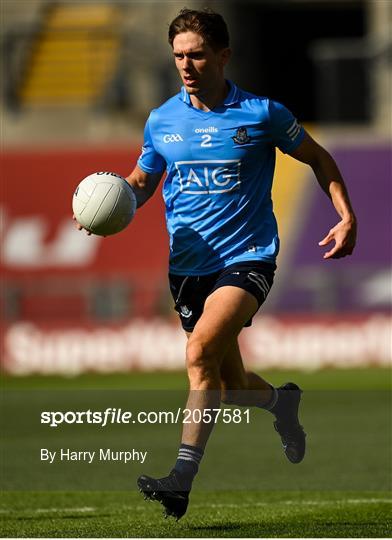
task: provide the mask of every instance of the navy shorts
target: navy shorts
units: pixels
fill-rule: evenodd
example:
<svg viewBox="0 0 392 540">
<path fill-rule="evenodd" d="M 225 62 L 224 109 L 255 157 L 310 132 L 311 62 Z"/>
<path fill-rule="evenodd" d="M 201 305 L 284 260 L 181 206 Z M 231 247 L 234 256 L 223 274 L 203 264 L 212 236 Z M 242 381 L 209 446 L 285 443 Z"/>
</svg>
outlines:
<svg viewBox="0 0 392 540">
<path fill-rule="evenodd" d="M 233 264 L 212 274 L 197 276 L 182 276 L 169 273 L 169 280 L 170 288 L 175 304 L 174 308 L 179 314 L 182 325 L 185 331 L 191 332 L 202 314 L 207 297 L 217 289 L 223 286 L 235 286 L 250 292 L 257 300 L 259 308 L 263 304 L 272 286 L 276 265 L 260 261 L 250 261 Z M 251 318 L 244 326 L 249 326 L 253 323 Z"/>
</svg>

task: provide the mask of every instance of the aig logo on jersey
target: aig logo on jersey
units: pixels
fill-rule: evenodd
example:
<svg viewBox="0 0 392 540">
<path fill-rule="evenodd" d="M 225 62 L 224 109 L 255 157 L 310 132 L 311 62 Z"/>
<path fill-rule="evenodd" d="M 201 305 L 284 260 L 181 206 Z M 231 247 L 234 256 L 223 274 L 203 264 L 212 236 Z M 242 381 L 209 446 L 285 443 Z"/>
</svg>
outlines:
<svg viewBox="0 0 392 540">
<path fill-rule="evenodd" d="M 183 142 L 183 139 L 180 134 L 166 134 L 165 136 L 164 134 L 163 141 L 165 143 L 170 143 Z"/>
<path fill-rule="evenodd" d="M 193 194 L 214 194 L 231 192 L 238 189 L 241 183 L 240 174 L 240 160 L 200 160 L 198 161 L 183 161 L 175 162 L 180 183 L 180 191 L 184 193 Z"/>
</svg>

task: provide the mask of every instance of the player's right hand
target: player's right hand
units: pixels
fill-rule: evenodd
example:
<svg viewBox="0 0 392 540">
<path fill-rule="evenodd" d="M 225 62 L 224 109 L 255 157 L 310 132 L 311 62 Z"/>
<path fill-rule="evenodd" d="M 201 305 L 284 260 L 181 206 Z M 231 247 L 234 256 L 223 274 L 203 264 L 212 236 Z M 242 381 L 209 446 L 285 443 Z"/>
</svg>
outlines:
<svg viewBox="0 0 392 540">
<path fill-rule="evenodd" d="M 72 219 L 75 221 L 76 227 L 79 230 L 85 230 L 87 235 L 91 235 L 92 233 L 86 229 L 84 229 L 84 227 L 78 223 L 74 214 L 73 213 Z"/>
</svg>

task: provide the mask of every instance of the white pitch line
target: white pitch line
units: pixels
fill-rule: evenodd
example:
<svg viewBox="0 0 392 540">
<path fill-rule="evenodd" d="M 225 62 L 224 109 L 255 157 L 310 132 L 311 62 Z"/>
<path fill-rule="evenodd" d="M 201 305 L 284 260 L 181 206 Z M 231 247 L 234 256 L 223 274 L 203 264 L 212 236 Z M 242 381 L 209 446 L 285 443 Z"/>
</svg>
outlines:
<svg viewBox="0 0 392 540">
<path fill-rule="evenodd" d="M 347 499 L 347 502 L 354 504 L 357 504 L 365 502 L 376 503 L 380 502 L 387 503 L 392 503 L 392 499 L 381 499 L 374 498 L 370 499 Z"/>
<path fill-rule="evenodd" d="M 70 512 L 78 512 L 82 513 L 87 512 L 91 512 L 96 511 L 96 508 L 92 507 L 79 507 L 77 508 L 58 508 L 40 509 L 35 509 L 35 512 L 39 513 L 42 512 L 63 512 L 61 511 Z"/>
<path fill-rule="evenodd" d="M 49 513 L 70 512 L 76 512 L 83 513 L 90 512 L 98 510 L 93 507 L 80 507 L 78 508 L 42 508 L 30 509 L 26 509 L 20 510 L 24 513 Z M 6 509 L 0 509 L 0 513 L 10 513 L 10 511 Z M 18 511 L 14 512 L 18 514 Z"/>
<path fill-rule="evenodd" d="M 210 507 L 213 508 L 242 508 L 264 506 L 277 504 L 292 505 L 303 505 L 316 506 L 342 504 L 356 504 L 379 503 L 392 503 L 392 499 L 381 499 L 373 498 L 371 499 L 345 499 L 321 501 L 315 500 L 289 500 L 281 501 L 245 503 L 236 504 L 234 503 L 217 503 L 195 504 L 191 507 L 198 508 Z"/>
</svg>

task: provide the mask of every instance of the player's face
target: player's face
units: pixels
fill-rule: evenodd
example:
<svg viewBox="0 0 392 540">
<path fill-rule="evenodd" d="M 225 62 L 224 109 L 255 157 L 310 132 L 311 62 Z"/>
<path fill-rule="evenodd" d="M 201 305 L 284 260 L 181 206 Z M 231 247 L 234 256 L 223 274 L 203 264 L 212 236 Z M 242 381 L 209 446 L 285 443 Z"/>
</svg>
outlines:
<svg viewBox="0 0 392 540">
<path fill-rule="evenodd" d="M 223 80 L 223 69 L 229 58 L 230 54 L 230 50 L 226 48 L 216 51 L 209 46 L 200 35 L 193 32 L 184 32 L 175 36 L 173 43 L 173 51 L 175 63 L 186 90 L 190 94 L 201 95 L 216 87 Z"/>
</svg>

